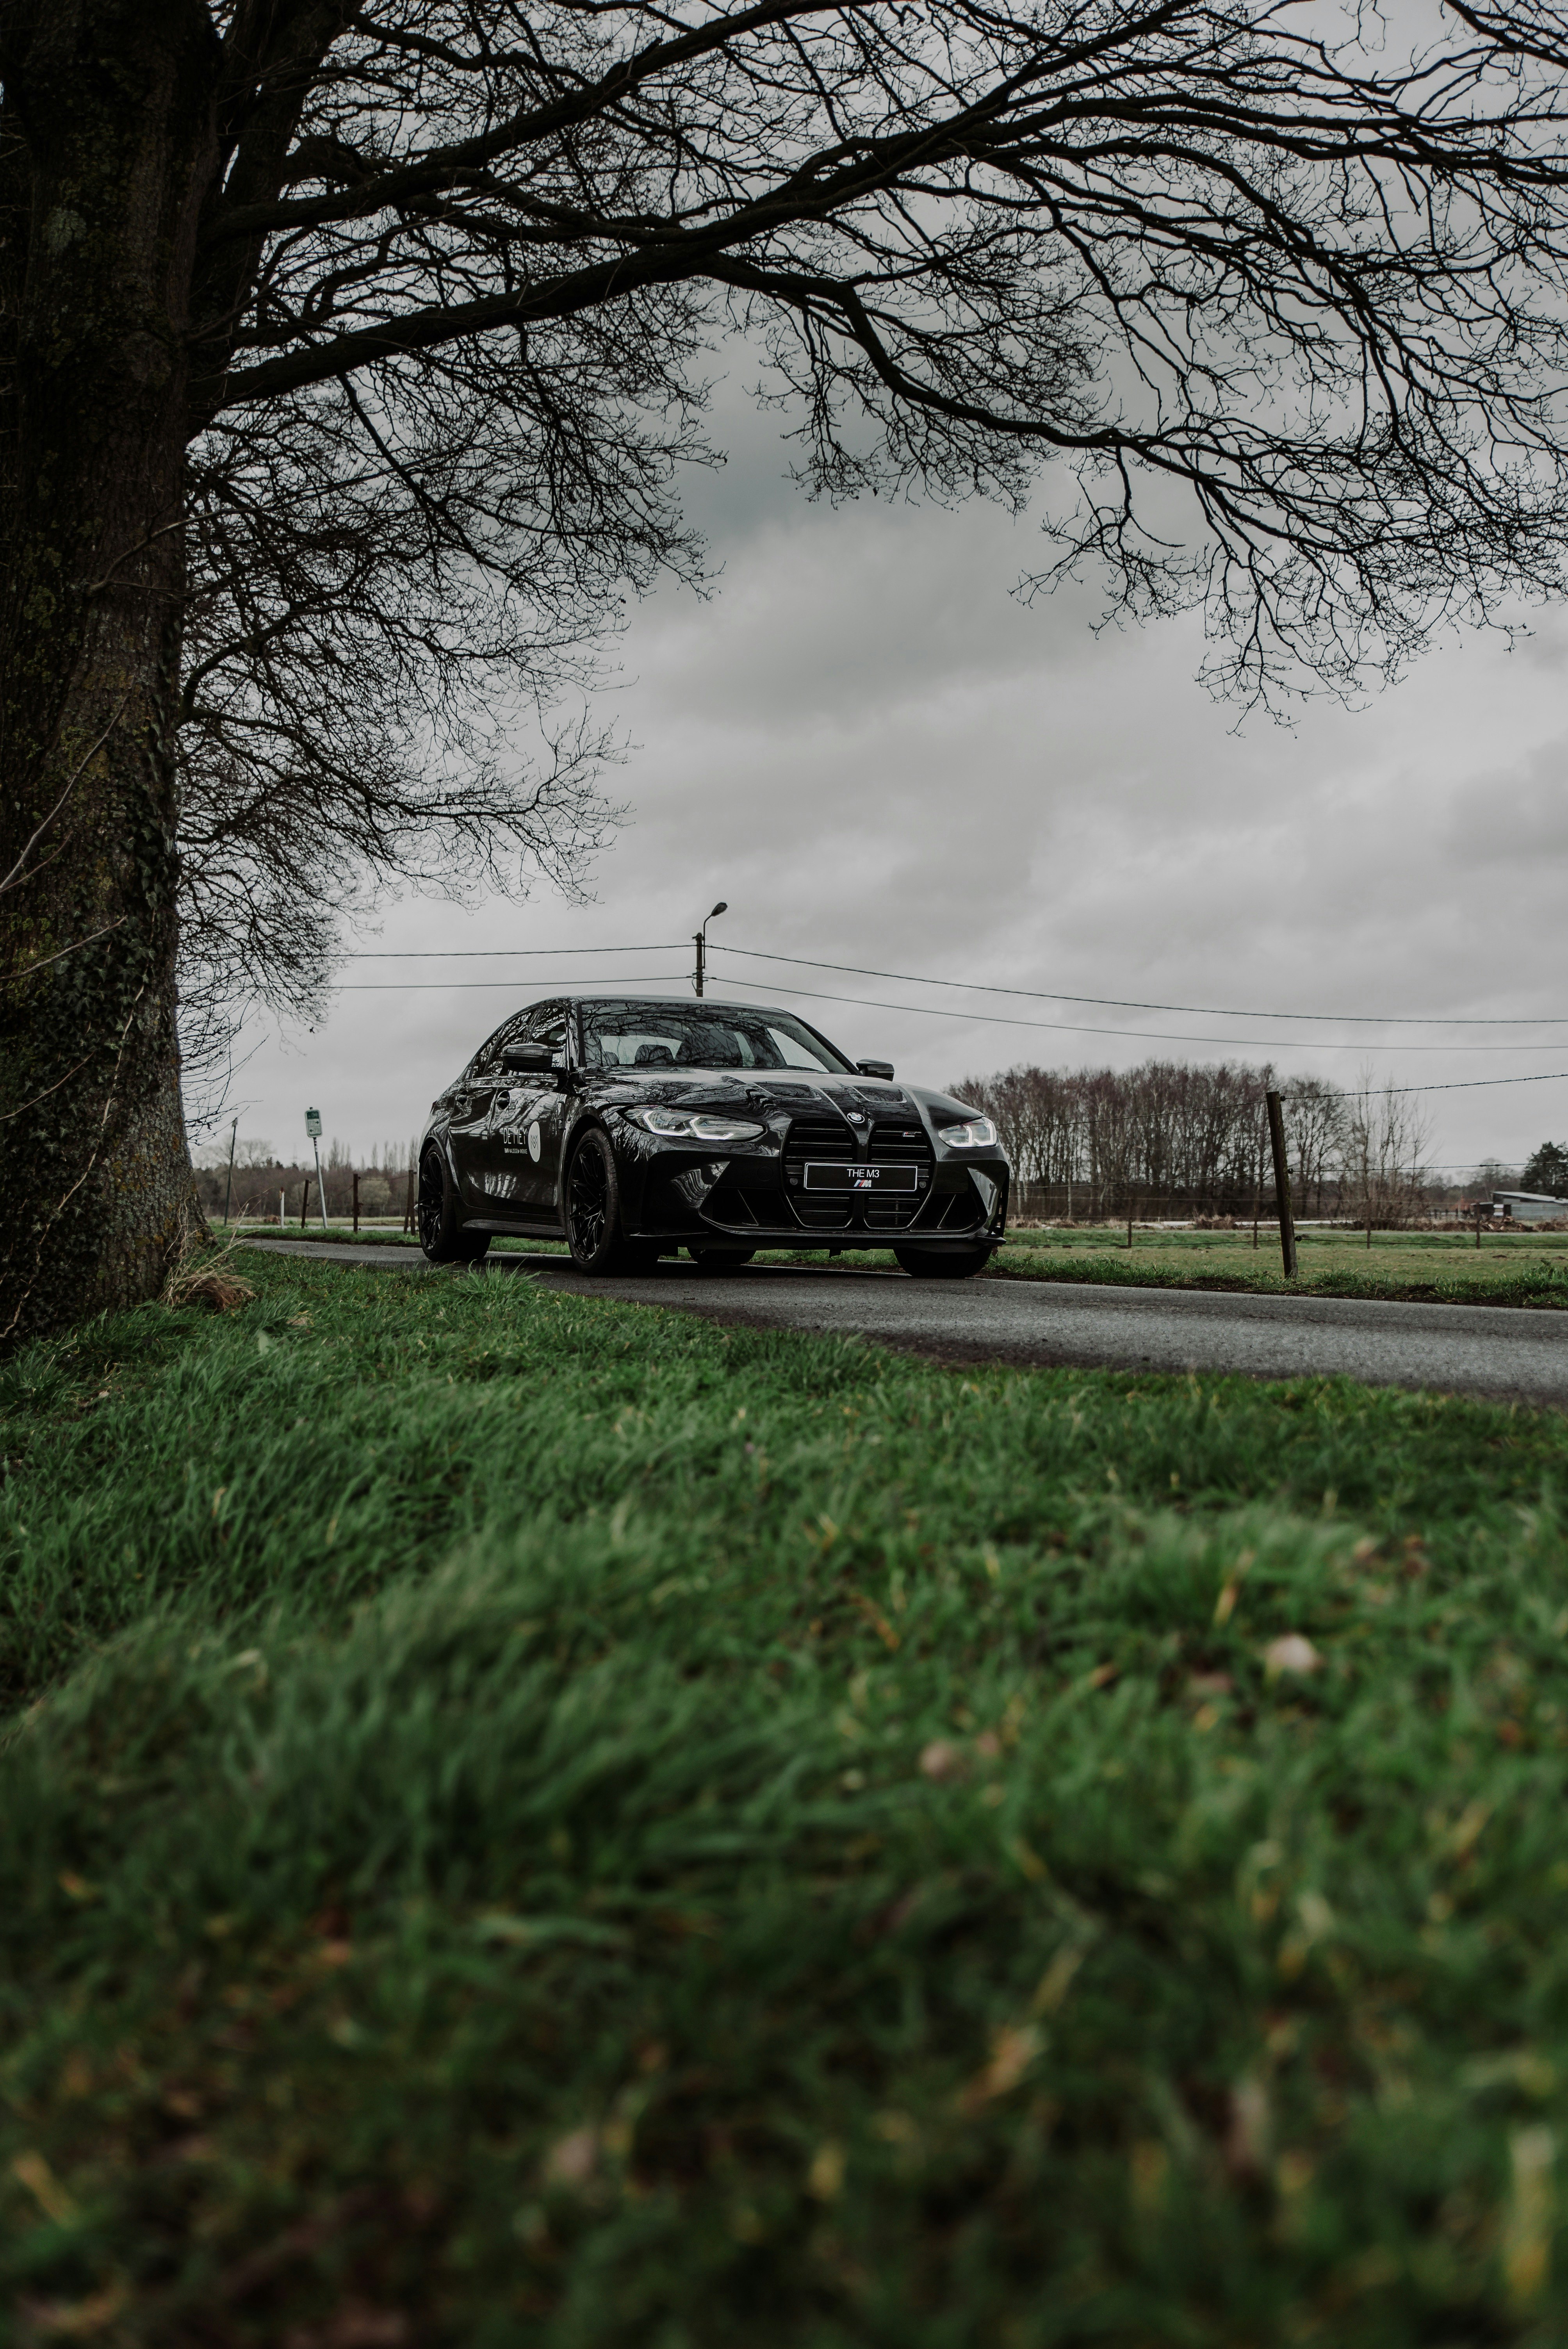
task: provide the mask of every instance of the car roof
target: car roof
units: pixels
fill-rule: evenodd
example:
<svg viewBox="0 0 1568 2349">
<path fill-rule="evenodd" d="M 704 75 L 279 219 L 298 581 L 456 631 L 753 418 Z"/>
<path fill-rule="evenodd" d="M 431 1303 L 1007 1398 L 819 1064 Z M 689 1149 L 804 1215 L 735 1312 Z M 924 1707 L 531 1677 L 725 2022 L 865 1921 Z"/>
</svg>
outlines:
<svg viewBox="0 0 1568 2349">
<path fill-rule="evenodd" d="M 664 994 L 644 989 L 614 989 L 607 988 L 601 991 L 576 990 L 569 997 L 550 997 L 540 1000 L 568 1000 L 585 1003 L 608 1000 L 670 1007 L 686 1010 L 694 1009 L 751 1014 L 795 1017 L 799 1015 L 783 1012 L 780 1007 L 753 1002 L 738 1002 L 708 996 L 701 998 Z"/>
</svg>

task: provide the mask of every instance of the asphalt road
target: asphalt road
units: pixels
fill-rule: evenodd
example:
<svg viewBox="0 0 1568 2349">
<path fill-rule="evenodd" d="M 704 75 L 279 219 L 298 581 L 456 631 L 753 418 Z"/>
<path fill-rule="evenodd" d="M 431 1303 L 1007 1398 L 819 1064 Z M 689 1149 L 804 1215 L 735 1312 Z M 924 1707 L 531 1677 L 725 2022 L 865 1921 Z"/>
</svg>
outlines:
<svg viewBox="0 0 1568 2349">
<path fill-rule="evenodd" d="M 533 1274 L 548 1288 L 609 1297 L 700 1314 L 727 1323 L 854 1336 L 951 1360 L 1168 1371 L 1234 1372 L 1266 1379 L 1339 1374 L 1369 1383 L 1474 1394 L 1500 1400 L 1568 1406 L 1568 1314 L 1511 1309 L 1082 1286 L 983 1278 L 965 1282 L 922 1282 L 900 1273 L 754 1265 L 726 1275 L 700 1274 L 682 1261 L 628 1280 L 585 1281 L 555 1255 L 508 1254 L 491 1258 L 490 1270 Z M 422 1262 L 413 1250 L 280 1240 L 247 1244 L 391 1271 Z"/>
</svg>

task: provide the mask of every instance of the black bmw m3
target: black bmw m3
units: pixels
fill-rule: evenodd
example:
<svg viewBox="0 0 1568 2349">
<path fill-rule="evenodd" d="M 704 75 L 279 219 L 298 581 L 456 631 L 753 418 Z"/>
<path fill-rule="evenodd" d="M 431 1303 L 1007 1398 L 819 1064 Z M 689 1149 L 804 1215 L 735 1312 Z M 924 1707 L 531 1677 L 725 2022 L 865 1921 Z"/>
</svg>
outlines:
<svg viewBox="0 0 1568 2349">
<path fill-rule="evenodd" d="M 418 1226 L 425 1255 L 434 1262 L 478 1261 L 497 1235 L 565 1238 L 577 1267 L 591 1274 L 634 1270 L 682 1249 L 714 1270 L 745 1263 L 760 1248 L 843 1250 L 888 1247 L 911 1275 L 961 1278 L 978 1272 L 1003 1238 L 1010 1173 L 993 1124 L 968 1106 L 935 1091 L 894 1083 L 891 1064 L 854 1061 L 789 1011 L 712 999 L 580 996 L 542 1000 L 506 1020 L 436 1102 L 420 1150 Z"/>
</svg>

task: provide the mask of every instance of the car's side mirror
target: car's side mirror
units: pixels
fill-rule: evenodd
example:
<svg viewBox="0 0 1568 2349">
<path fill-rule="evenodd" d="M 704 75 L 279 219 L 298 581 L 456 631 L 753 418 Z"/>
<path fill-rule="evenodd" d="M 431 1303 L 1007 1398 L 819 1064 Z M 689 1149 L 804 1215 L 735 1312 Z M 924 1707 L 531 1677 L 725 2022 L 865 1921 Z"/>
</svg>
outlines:
<svg viewBox="0 0 1568 2349">
<path fill-rule="evenodd" d="M 511 1073 L 540 1073 L 550 1070 L 552 1058 L 551 1047 L 543 1042 L 520 1042 L 505 1048 L 500 1059 L 503 1071 Z"/>
<path fill-rule="evenodd" d="M 894 1064 L 878 1060 L 861 1060 L 856 1065 L 859 1072 L 869 1077 L 891 1081 L 894 1076 Z"/>
</svg>

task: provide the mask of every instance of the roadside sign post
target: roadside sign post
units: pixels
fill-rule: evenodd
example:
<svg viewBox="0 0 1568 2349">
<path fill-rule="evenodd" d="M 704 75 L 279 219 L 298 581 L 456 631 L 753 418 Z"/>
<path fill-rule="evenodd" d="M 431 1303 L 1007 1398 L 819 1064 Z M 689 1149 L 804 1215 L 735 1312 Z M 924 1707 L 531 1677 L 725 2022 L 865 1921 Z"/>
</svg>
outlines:
<svg viewBox="0 0 1568 2349">
<path fill-rule="evenodd" d="M 223 1223 L 226 1229 L 229 1226 L 232 1199 L 232 1187 L 237 1132 L 237 1115 L 232 1123 L 231 1140 L 231 1149 L 229 1154 Z"/>
<path fill-rule="evenodd" d="M 1277 1091 L 1270 1090 L 1266 1094 L 1269 1128 L 1273 1154 L 1284 1271 L 1286 1278 L 1295 1278 L 1297 1271 L 1295 1230 L 1293 1218 L 1281 1096 Z"/>
<path fill-rule="evenodd" d="M 307 1109 L 305 1118 L 307 1136 L 312 1140 L 315 1155 L 320 1218 L 324 1233 L 328 1229 L 325 1203 L 325 1187 L 322 1180 L 319 1152 L 319 1140 L 322 1130 L 322 1122 L 319 1111 L 313 1107 Z"/>
</svg>

